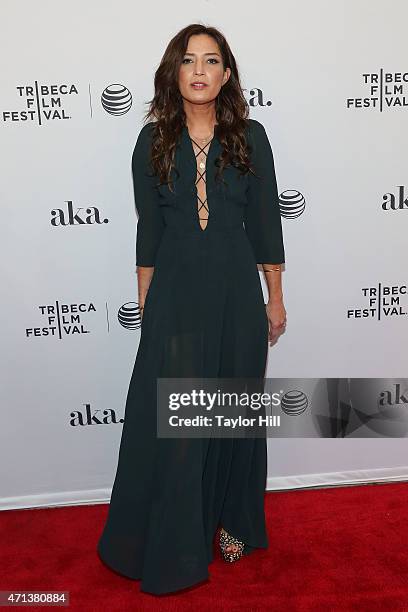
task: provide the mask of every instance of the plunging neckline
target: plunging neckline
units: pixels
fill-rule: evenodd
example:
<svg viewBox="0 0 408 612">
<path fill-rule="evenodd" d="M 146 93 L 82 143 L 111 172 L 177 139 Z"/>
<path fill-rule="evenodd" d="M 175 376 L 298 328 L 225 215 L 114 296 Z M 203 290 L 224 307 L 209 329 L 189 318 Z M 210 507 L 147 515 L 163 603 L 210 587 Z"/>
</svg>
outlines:
<svg viewBox="0 0 408 612">
<path fill-rule="evenodd" d="M 207 166 L 215 139 L 216 128 L 218 124 L 215 124 L 212 138 L 203 146 L 190 136 L 187 125 L 184 126 L 190 145 L 191 152 L 194 158 L 195 176 L 194 184 L 196 197 L 196 207 L 195 216 L 198 227 L 201 232 L 205 233 L 208 229 L 210 223 L 211 213 L 208 202 L 207 179 Z M 205 186 L 204 193 L 201 194 L 203 198 L 199 195 L 197 186 L 200 181 L 204 181 Z M 208 215 L 207 217 L 200 217 L 200 212 L 203 207 L 206 210 Z M 203 152 L 205 156 L 205 161 L 198 162 L 198 156 Z M 203 220 L 207 221 L 206 225 L 204 228 L 200 225 Z M 194 148 L 194 143 L 198 149 L 197 154 Z"/>
</svg>

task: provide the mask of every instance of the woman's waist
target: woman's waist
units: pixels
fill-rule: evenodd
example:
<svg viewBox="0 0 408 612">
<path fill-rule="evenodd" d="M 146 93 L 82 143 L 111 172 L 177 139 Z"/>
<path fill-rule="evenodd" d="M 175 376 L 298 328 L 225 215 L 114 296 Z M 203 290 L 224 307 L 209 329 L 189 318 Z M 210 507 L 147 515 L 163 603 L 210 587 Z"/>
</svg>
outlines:
<svg viewBox="0 0 408 612">
<path fill-rule="evenodd" d="M 204 237 L 212 235 L 225 235 L 233 233 L 241 232 L 245 233 L 245 229 L 242 222 L 239 222 L 227 225 L 215 224 L 208 222 L 206 228 L 202 230 L 199 226 L 192 228 L 166 224 L 164 231 L 168 236 L 174 236 L 178 238 L 198 236 L 199 237 Z"/>
</svg>

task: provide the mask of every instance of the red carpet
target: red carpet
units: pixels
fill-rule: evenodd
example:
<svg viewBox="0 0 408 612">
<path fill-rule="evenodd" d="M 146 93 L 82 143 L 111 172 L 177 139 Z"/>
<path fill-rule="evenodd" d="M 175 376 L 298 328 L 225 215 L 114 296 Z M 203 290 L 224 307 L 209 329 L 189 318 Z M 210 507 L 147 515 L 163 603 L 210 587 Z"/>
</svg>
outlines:
<svg viewBox="0 0 408 612">
<path fill-rule="evenodd" d="M 70 608 L 50 608 L 89 612 L 98 611 L 193 610 L 276 611 L 408 611 L 408 483 L 387 484 L 267 493 L 266 506 L 270 546 L 267 551 L 257 551 L 233 564 L 224 563 L 217 550 L 215 561 L 210 565 L 210 579 L 199 586 L 174 594 L 157 597 L 139 591 L 139 582 L 120 577 L 107 569 L 98 558 L 95 548 L 108 509 L 105 505 L 0 512 L 1 544 L 1 573 L 0 590 L 65 590 L 70 592 Z M 24 609 L 33 610 L 45 609 L 39 606 Z"/>
</svg>

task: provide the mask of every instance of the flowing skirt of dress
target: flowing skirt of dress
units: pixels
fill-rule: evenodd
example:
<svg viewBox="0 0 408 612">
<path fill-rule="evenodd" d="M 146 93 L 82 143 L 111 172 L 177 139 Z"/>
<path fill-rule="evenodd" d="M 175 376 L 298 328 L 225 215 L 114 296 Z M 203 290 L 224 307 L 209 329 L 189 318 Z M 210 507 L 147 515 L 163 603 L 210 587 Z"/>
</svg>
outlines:
<svg viewBox="0 0 408 612">
<path fill-rule="evenodd" d="M 248 377 L 263 378 L 267 359 L 268 324 L 258 270 L 244 227 L 240 225 L 219 231 L 210 223 L 206 230 L 181 234 L 173 228 L 166 228 L 158 251 L 154 274 L 146 298 L 139 346 L 128 392 L 116 475 L 112 491 L 108 517 L 98 545 L 98 553 L 105 564 L 124 576 L 141 580 L 140 590 L 155 594 L 170 593 L 199 583 L 209 577 L 208 566 L 213 559 L 213 540 L 218 527 L 222 526 L 232 535 L 246 543 L 245 553 L 268 546 L 264 510 L 264 500 L 267 471 L 266 438 L 157 438 L 156 379 L 160 377 Z"/>
</svg>

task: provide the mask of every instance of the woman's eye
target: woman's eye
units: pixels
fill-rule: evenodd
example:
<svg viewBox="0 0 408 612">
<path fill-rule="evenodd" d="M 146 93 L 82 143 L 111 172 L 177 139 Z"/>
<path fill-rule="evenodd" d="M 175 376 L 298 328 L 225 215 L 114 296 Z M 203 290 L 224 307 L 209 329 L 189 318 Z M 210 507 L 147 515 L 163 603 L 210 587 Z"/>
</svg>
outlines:
<svg viewBox="0 0 408 612">
<path fill-rule="evenodd" d="M 219 63 L 219 61 L 215 58 L 209 58 L 209 60 L 208 61 L 217 64 L 215 63 Z M 184 58 L 182 61 L 183 64 L 193 60 L 190 59 L 192 58 Z"/>
</svg>

